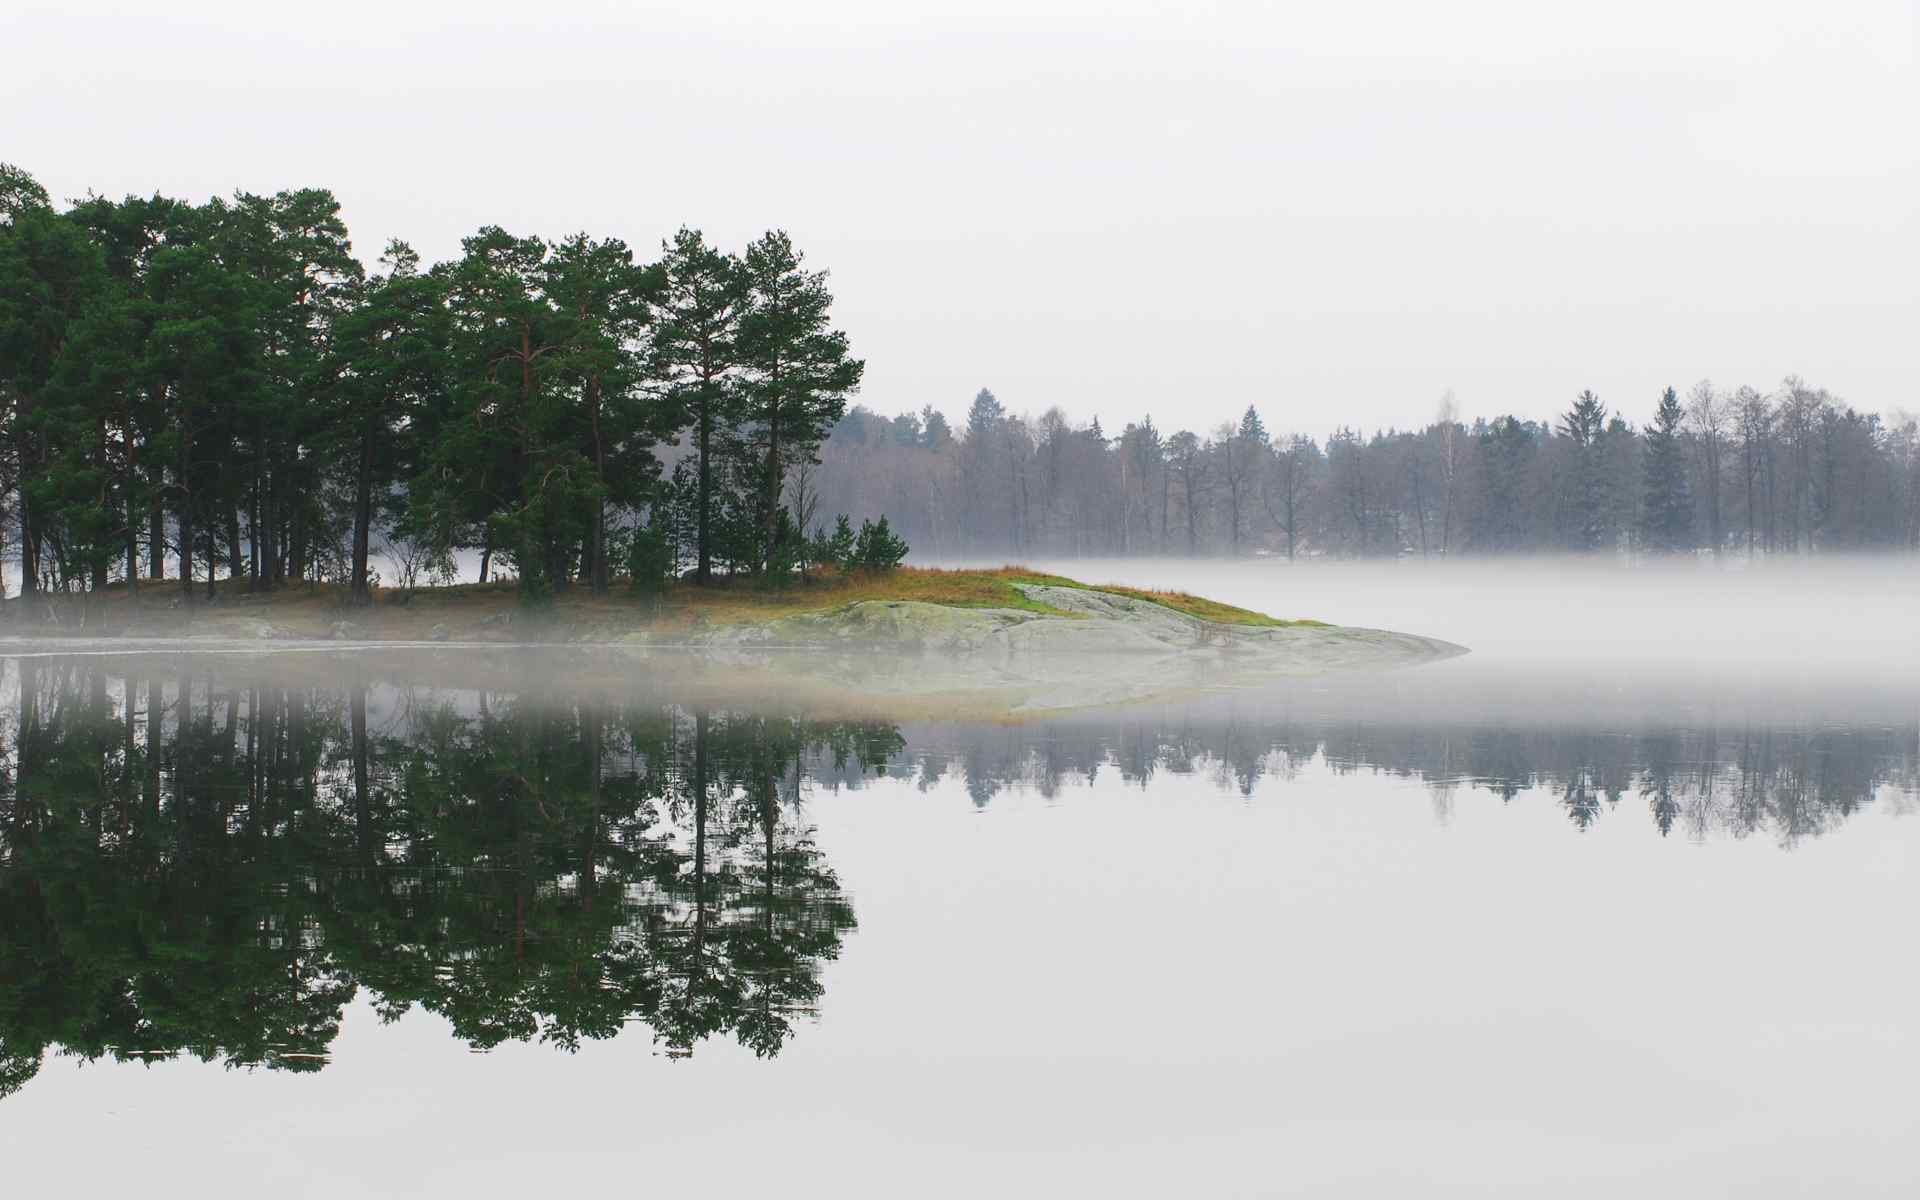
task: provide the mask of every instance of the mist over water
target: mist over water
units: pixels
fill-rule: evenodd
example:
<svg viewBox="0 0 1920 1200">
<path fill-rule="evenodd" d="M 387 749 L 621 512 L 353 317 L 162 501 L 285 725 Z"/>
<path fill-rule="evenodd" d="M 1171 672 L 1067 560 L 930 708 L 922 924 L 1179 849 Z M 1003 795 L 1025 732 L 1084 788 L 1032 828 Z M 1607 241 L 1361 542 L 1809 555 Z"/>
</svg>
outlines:
<svg viewBox="0 0 1920 1200">
<path fill-rule="evenodd" d="M 1466 645 L 1482 665 L 1579 667 L 1603 673 L 1629 666 L 1698 677 L 1703 672 L 1759 673 L 1786 680 L 1819 676 L 1888 683 L 1909 682 L 1920 669 L 1920 557 L 1883 556 L 1858 558 L 1828 557 L 1760 563 L 1697 561 L 1619 565 L 1578 558 L 1505 559 L 1496 561 L 1359 563 L 1156 559 L 1074 559 L 1037 561 L 1032 566 L 1088 581 L 1187 591 L 1279 616 L 1418 633 Z"/>
<path fill-rule="evenodd" d="M 1901 560 L 1617 568 L 1582 562 L 1390 564 L 1072 560 L 1031 564 L 1087 581 L 1184 590 L 1273 614 L 1426 634 L 1468 646 L 1470 655 L 1410 669 L 1205 687 L 1112 707 L 981 720 L 956 712 L 892 712 L 883 685 L 913 661 L 871 663 L 875 691 L 854 714 L 796 700 L 754 664 L 614 658 L 592 647 L 134 649 L 105 640 L 81 655 L 16 646 L 0 669 L 0 1085 L 0 1146 L 19 1187 L 49 1190 L 72 1174 L 78 1112 L 120 1113 L 119 1156 L 87 1171 L 103 1190 L 139 1188 L 150 1164 L 217 1127 L 233 1144 L 192 1173 L 198 1195 L 248 1196 L 303 1163 L 299 1193 L 521 1195 L 551 1182 L 555 1155 L 589 1179 L 628 1180 L 637 1153 L 658 1187 L 710 1187 L 715 1161 L 743 1188 L 772 1190 L 829 1167 L 841 1194 L 958 1196 L 1037 1187 L 1118 1196 L 1394 1193 L 1411 1177 L 1484 1195 L 1755 1192 L 1824 1171 L 1896 1192 L 1915 1185 L 1916 973 L 1902 945 L 1920 836 L 1920 571 Z"/>
</svg>

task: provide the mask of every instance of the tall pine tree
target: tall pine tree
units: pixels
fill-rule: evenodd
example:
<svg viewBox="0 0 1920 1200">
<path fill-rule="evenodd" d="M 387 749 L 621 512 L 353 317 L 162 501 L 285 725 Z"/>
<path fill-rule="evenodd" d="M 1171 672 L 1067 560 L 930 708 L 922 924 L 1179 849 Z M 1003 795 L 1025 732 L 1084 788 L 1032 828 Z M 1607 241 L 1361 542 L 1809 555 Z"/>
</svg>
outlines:
<svg viewBox="0 0 1920 1200">
<path fill-rule="evenodd" d="M 1643 463 L 1644 501 L 1642 527 L 1644 543 L 1650 552 L 1671 554 L 1690 551 L 1694 548 L 1692 503 L 1688 485 L 1686 457 L 1679 433 L 1685 414 L 1674 388 L 1666 388 L 1656 409 L 1653 425 L 1646 431 Z"/>
<path fill-rule="evenodd" d="M 761 535 L 760 566 L 764 572 L 777 561 L 783 529 L 781 496 L 789 466 L 814 455 L 827 430 L 845 414 L 848 396 L 858 388 L 865 363 L 850 357 L 847 335 L 829 326 L 830 295 L 825 272 L 804 271 L 802 257 L 784 231 L 772 231 L 750 245 L 742 260 L 748 300 L 740 331 L 741 358 L 747 370 L 744 392 L 748 447 L 758 460 L 754 516 Z"/>
<path fill-rule="evenodd" d="M 740 324 L 746 301 L 740 264 L 736 259 L 708 245 L 699 231 L 683 228 L 663 248 L 663 287 L 656 302 L 652 371 L 676 408 L 687 413 L 694 454 L 692 509 L 695 577 L 701 583 L 711 582 L 723 462 L 731 458 L 743 401 L 738 375 Z"/>
</svg>

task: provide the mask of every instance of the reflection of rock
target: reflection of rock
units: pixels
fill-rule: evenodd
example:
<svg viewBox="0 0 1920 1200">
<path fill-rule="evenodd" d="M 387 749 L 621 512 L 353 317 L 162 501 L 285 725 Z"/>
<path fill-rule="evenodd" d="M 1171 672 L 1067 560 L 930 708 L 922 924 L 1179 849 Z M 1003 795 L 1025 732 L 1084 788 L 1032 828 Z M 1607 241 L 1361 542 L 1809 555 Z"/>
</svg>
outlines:
<svg viewBox="0 0 1920 1200">
<path fill-rule="evenodd" d="M 361 640 L 364 636 L 364 631 L 361 626 L 349 621 L 338 621 L 333 623 L 331 630 L 331 637 L 336 640 Z"/>
<path fill-rule="evenodd" d="M 450 634 L 448 627 L 443 624 L 434 624 L 429 632 L 429 640 L 440 642 L 449 640 Z"/>
</svg>

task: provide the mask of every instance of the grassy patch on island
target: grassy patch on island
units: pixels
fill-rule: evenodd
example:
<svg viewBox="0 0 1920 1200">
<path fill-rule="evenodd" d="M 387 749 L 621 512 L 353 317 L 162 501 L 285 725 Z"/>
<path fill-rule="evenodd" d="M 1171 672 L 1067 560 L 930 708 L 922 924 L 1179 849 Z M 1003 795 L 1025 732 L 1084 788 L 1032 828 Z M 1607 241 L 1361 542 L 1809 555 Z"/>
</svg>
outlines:
<svg viewBox="0 0 1920 1200">
<path fill-rule="evenodd" d="M 1313 620 L 1283 619 L 1179 591 L 1161 591 L 1110 584 L 1091 584 L 1061 576 L 1041 574 L 1022 568 L 1009 566 L 998 569 L 995 574 L 1014 582 L 1106 592 L 1157 604 L 1196 618 L 1218 623 L 1265 627 L 1324 627 L 1326 623 Z"/>
<path fill-rule="evenodd" d="M 1074 615 L 1028 598 L 1014 583 L 1029 581 L 1003 572 L 904 567 L 882 574 L 818 574 L 777 589 L 760 588 L 751 579 L 721 579 L 707 586 L 684 580 L 671 584 L 660 596 L 658 625 L 670 629 L 701 622 L 712 624 L 743 624 L 866 601 L 905 601 L 971 608 L 1006 608 L 1053 616 Z"/>
<path fill-rule="evenodd" d="M 963 608 L 1000 608 L 1065 618 L 1080 616 L 1028 597 L 1018 585 L 1039 585 L 1109 592 L 1155 603 L 1203 620 L 1247 626 L 1280 627 L 1322 623 L 1285 620 L 1184 593 L 1087 583 L 1014 565 L 989 569 L 902 568 L 883 573 L 823 571 L 772 589 L 749 577 L 723 577 L 706 586 L 678 579 L 656 593 L 635 593 L 620 579 L 604 597 L 577 585 L 536 610 L 521 609 L 517 582 L 511 579 L 421 588 L 409 593 L 381 587 L 370 607 L 348 606 L 344 584 L 297 584 L 270 591 L 249 592 L 242 581 L 220 580 L 215 602 L 198 595 L 191 607 L 179 608 L 180 585 L 175 581 L 143 583 L 136 597 L 117 584 L 77 600 L 53 597 L 62 616 L 47 632 L 80 633 L 112 629 L 161 634 L 190 623 L 200 632 L 249 637 L 264 623 L 281 636 L 327 638 L 336 622 L 350 623 L 356 637 L 378 640 L 424 640 L 444 633 L 451 638 L 617 640 L 633 632 L 681 633 L 705 627 L 749 624 L 866 601 L 917 602 Z"/>
</svg>

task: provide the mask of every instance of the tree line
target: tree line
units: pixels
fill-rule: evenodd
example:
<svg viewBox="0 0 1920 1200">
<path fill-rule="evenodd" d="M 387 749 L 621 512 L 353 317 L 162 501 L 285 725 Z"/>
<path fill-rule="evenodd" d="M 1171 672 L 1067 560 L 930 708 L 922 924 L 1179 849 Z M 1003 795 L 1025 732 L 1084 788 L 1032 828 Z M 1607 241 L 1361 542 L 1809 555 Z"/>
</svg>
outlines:
<svg viewBox="0 0 1920 1200">
<path fill-rule="evenodd" d="M 1219 789 L 1251 797 L 1263 780 L 1288 780 L 1318 764 L 1336 773 L 1381 772 L 1426 782 L 1438 818 L 1447 819 L 1458 792 L 1485 792 L 1508 802 L 1531 790 L 1555 804 L 1579 832 L 1615 812 L 1630 812 L 1641 804 L 1657 835 L 1693 838 L 1769 836 L 1786 849 L 1837 830 L 1884 795 L 1914 797 L 1920 778 L 1920 750 L 1911 727 L 1868 725 L 1849 727 L 1772 717 L 1690 725 L 1659 718 L 1621 725 L 1521 722 L 1480 714 L 1438 730 L 1433 721 L 1338 702 L 1322 709 L 1259 721 L 1168 713 L 1097 722 L 1068 721 L 1000 730 L 973 726 L 903 726 L 904 751 L 883 767 L 864 764 L 853 780 L 872 772 L 913 779 L 923 788 L 956 777 L 981 809 L 1009 791 L 1029 790 L 1051 800 L 1107 771 L 1140 788 L 1164 776 L 1203 778 Z M 1896 812 L 1914 812 L 1912 799 L 1894 802 Z"/>
<path fill-rule="evenodd" d="M 1257 408 L 1207 433 L 1165 431 L 1148 416 L 1110 435 L 1097 420 L 1081 425 L 1056 406 L 1036 418 L 1014 414 L 988 389 L 977 393 L 959 430 L 933 407 L 889 418 L 856 406 L 834 428 L 809 485 L 829 511 L 884 512 L 918 549 L 937 556 L 1124 555 L 1148 554 L 1438 558 L 1523 553 L 1767 555 L 1920 549 L 1920 428 L 1910 416 L 1890 424 L 1792 376 L 1771 392 L 1699 382 L 1683 397 L 1671 387 L 1649 401 L 1641 424 L 1586 390 L 1549 422 L 1508 415 L 1464 421 L 1450 395 L 1425 427 L 1367 433 L 1345 426 L 1321 442 L 1302 434 L 1273 434 Z"/>
<path fill-rule="evenodd" d="M 772 231 L 733 254 L 684 227 L 648 262 L 620 240 L 581 233 L 551 241 L 487 226 L 464 240 L 458 258 L 427 266 L 405 242 L 391 242 L 371 272 L 354 257 L 336 197 L 320 188 L 191 203 L 163 196 L 83 199 L 60 209 L 26 172 L 0 164 L 0 487 L 24 596 L 172 579 L 188 600 L 223 576 L 257 589 L 316 579 L 346 581 L 355 600 L 370 600 L 377 544 L 388 537 L 415 549 L 431 575 L 449 576 L 457 552 L 478 553 L 480 579 L 508 567 L 525 597 L 537 600 L 578 584 L 603 592 L 616 571 L 688 567 L 704 581 L 720 570 L 778 579 L 806 561 L 808 528 L 788 502 L 788 481 L 842 416 L 864 368 L 831 322 L 826 272 L 810 269 L 786 232 Z M 686 437 L 677 475 L 663 478 L 663 449 Z"/>
</svg>

